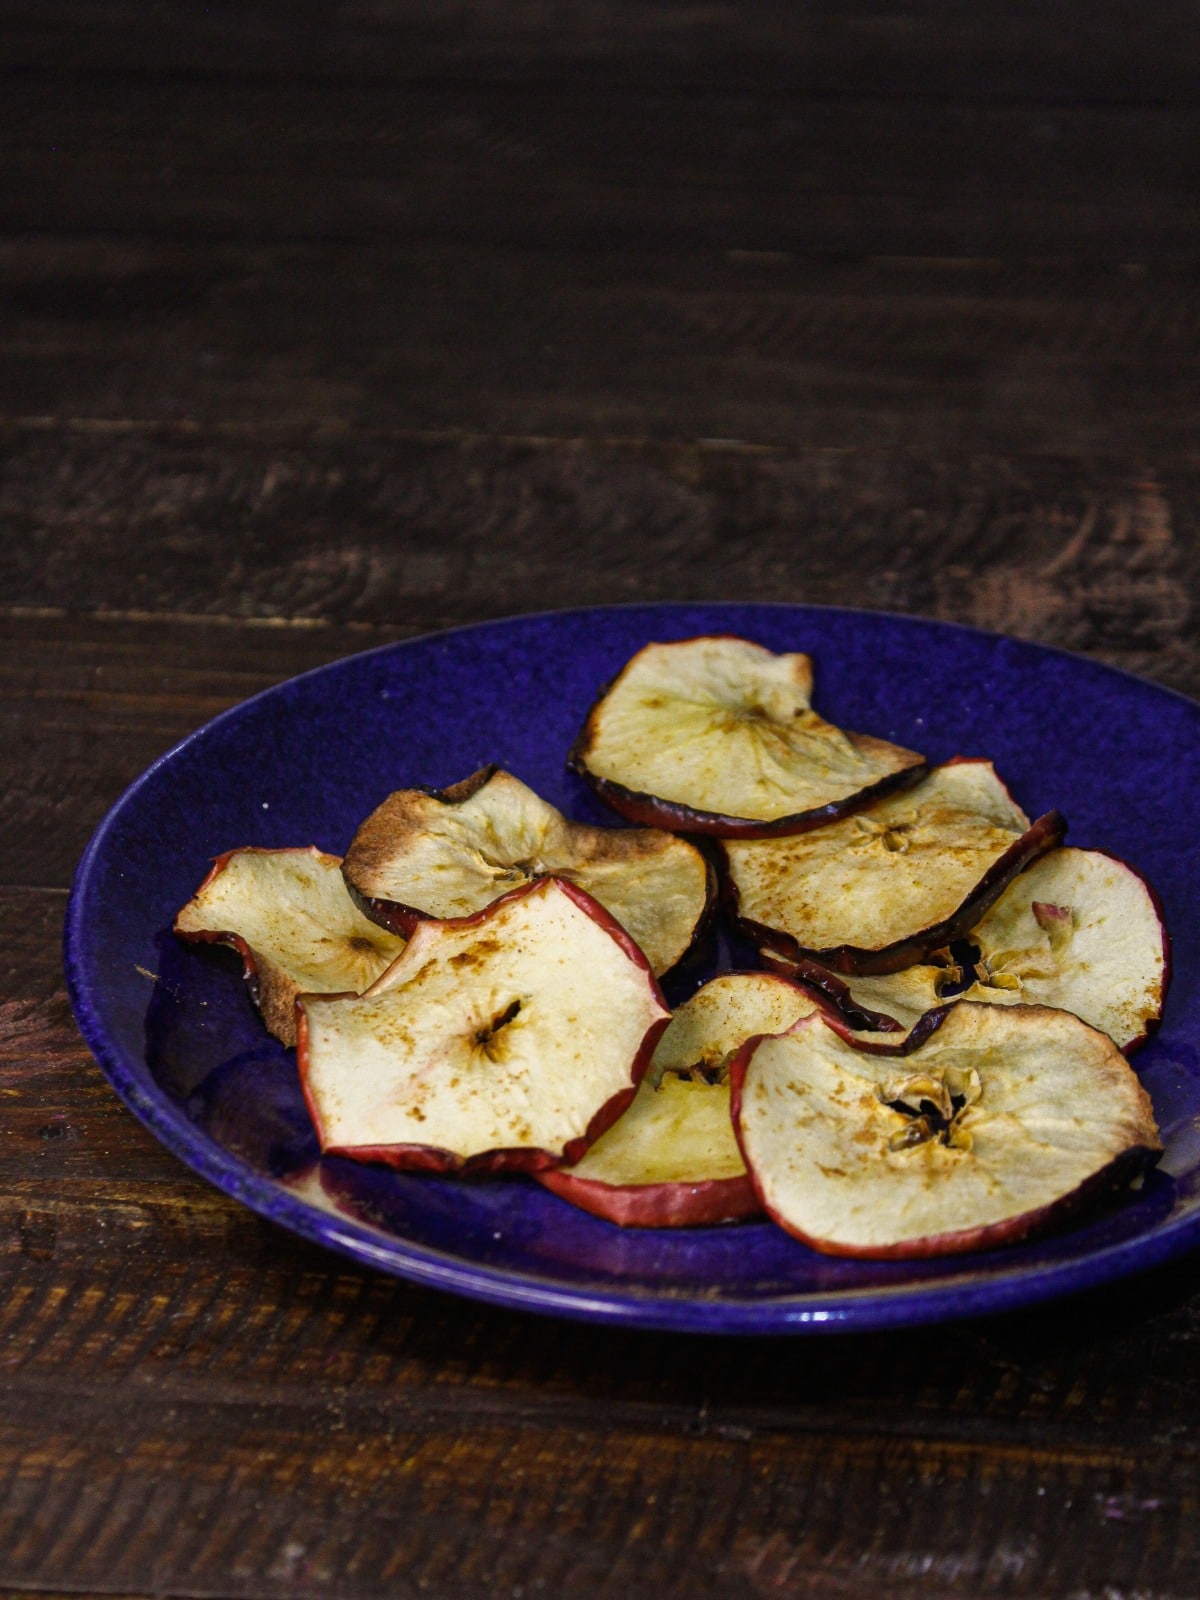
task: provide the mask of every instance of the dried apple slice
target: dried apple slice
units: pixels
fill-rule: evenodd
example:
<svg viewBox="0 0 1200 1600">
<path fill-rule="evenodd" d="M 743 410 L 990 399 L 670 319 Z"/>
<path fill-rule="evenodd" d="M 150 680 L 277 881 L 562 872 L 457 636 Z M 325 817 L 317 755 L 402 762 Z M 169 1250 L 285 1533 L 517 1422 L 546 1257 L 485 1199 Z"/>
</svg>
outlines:
<svg viewBox="0 0 1200 1600">
<path fill-rule="evenodd" d="M 1140 1045 L 1159 1024 L 1169 977 L 1169 944 L 1157 899 L 1144 879 L 1128 864 L 1104 852 L 1062 847 L 1041 858 L 1012 882 L 971 934 L 980 951 L 978 979 L 964 995 L 967 1000 L 1004 1004 L 1039 1003 L 1069 1010 L 1109 1035 L 1126 1054 Z"/>
<path fill-rule="evenodd" d="M 745 933 L 792 959 L 807 957 L 840 973 L 886 973 L 902 970 L 970 931 L 1024 866 L 1061 842 L 1066 824 L 1058 812 L 1049 812 L 1031 825 L 987 761 L 958 759 L 935 769 L 909 791 L 878 801 L 867 810 L 812 832 L 783 839 L 722 841 L 731 909 Z"/>
<path fill-rule="evenodd" d="M 1098 1190 L 1133 1178 L 1161 1148 L 1149 1098 L 1111 1039 L 1064 1011 L 1028 1006 L 1000 1009 L 966 1003 L 948 1008 L 935 1032 L 904 1058 L 883 1056 L 858 1049 L 819 1014 L 800 1021 L 787 1035 L 749 1042 L 731 1062 L 733 1116 L 741 1148 L 764 1209 L 790 1233 L 825 1253 L 872 1258 L 918 1258 L 977 1249 L 1021 1239 L 1054 1223 Z"/>
<path fill-rule="evenodd" d="M 371 923 L 351 900 L 341 876 L 341 858 L 310 848 L 270 849 L 247 847 L 220 855 L 196 894 L 175 917 L 174 932 L 184 940 L 229 944 L 242 955 L 244 976 L 268 1030 L 288 1046 L 295 1043 L 295 999 L 299 992 L 361 992 L 377 979 L 404 947 L 404 939 Z"/>
<path fill-rule="evenodd" d="M 711 980 L 675 1011 L 630 1108 L 574 1165 L 538 1173 L 539 1182 L 575 1205 L 618 1224 L 649 1227 L 679 1227 L 721 1223 L 754 1214 L 760 1209 L 732 1130 L 727 1064 L 729 1056 L 751 1035 L 780 1032 L 817 1008 L 815 999 L 788 979 L 768 973 L 728 973 Z"/>
<path fill-rule="evenodd" d="M 1140 1046 L 1159 1025 L 1169 979 L 1169 940 L 1156 896 L 1142 877 L 1128 864 L 1104 852 L 1065 848 L 1050 851 L 1015 878 L 970 935 L 979 952 L 974 983 L 963 989 L 959 966 L 917 965 L 892 974 L 839 977 L 809 960 L 791 960 L 766 947 L 761 955 L 768 966 L 822 991 L 858 1034 L 888 1033 L 891 1047 L 935 1009 L 961 1000 L 1008 1005 L 1035 1003 L 1067 1010 L 1109 1035 L 1127 1056 Z M 945 993 L 953 983 L 961 983 L 958 993 Z"/>
<path fill-rule="evenodd" d="M 924 757 L 878 738 L 845 731 L 824 720 L 811 708 L 812 664 L 807 654 L 777 654 L 749 641 L 728 635 L 646 646 L 632 658 L 594 704 L 567 761 L 611 807 L 633 822 L 728 837 L 758 838 L 797 833 L 843 815 L 886 792 L 914 781 L 925 769 Z"/>
<path fill-rule="evenodd" d="M 360 825 L 342 866 L 348 887 L 366 913 L 383 924 L 409 933 L 422 917 L 444 918 L 471 915 L 517 885 L 548 874 L 576 882 L 624 925 L 659 975 L 674 966 L 692 944 L 710 911 L 714 888 L 710 865 L 695 847 L 659 829 L 602 828 L 570 821 L 516 777 L 492 765 L 445 791 L 413 789 L 394 792 Z"/>
<path fill-rule="evenodd" d="M 298 1001 L 298 1063 L 304 1091 L 323 1151 L 415 1170 L 535 1169 L 575 1158 L 629 1105 L 670 1014 L 642 952 L 609 913 L 577 886 L 549 877 L 520 887 L 471 917 L 419 923 L 405 951 L 366 993 L 357 997 L 302 996 Z"/>
</svg>

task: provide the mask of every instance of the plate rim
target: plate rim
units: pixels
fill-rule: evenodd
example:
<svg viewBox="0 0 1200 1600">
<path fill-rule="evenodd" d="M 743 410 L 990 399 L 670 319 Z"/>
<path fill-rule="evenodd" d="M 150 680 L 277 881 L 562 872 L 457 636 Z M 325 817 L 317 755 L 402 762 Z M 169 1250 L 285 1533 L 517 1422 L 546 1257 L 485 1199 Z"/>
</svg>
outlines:
<svg viewBox="0 0 1200 1600">
<path fill-rule="evenodd" d="M 307 1240 L 393 1277 L 513 1310 L 647 1330 L 754 1336 L 882 1330 L 997 1314 L 1086 1291 L 1173 1260 L 1200 1242 L 1200 1211 L 1066 1262 L 992 1271 L 929 1287 L 916 1284 L 816 1291 L 751 1300 L 665 1291 L 639 1292 L 560 1285 L 510 1268 L 473 1264 L 418 1242 L 397 1238 L 382 1246 L 374 1229 L 323 1210 L 263 1176 L 200 1131 L 166 1095 L 147 1094 L 110 1040 L 89 991 L 82 952 L 85 929 L 82 908 L 93 869 L 114 826 L 145 785 L 193 743 L 264 700 L 352 662 L 402 651 L 411 645 L 550 620 L 591 620 L 617 613 L 745 609 L 864 618 L 1020 646 L 1173 699 L 1200 713 L 1200 700 L 1080 652 L 966 624 L 883 609 L 770 601 L 640 601 L 520 613 L 422 632 L 340 656 L 271 685 L 220 712 L 161 753 L 121 792 L 98 823 L 77 865 L 69 891 L 63 927 L 63 962 L 67 991 L 77 1026 L 110 1086 L 129 1111 L 183 1164 L 253 1213 Z"/>
</svg>

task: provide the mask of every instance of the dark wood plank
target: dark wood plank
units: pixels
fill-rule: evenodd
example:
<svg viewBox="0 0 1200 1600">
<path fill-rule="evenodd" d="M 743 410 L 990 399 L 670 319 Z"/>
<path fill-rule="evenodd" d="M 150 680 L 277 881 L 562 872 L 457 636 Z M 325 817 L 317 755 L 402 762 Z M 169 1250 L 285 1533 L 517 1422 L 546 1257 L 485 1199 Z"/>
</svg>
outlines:
<svg viewBox="0 0 1200 1600">
<path fill-rule="evenodd" d="M 1180 0 L 1155 6 L 1152 26 L 1136 9 L 1109 3 L 1082 6 L 1074 0 L 1020 6 L 987 0 L 965 9 L 946 0 L 916 0 L 899 14 L 866 0 L 805 8 L 802 18 L 782 0 L 734 0 L 720 6 L 677 6 L 658 0 L 616 0 L 549 13 L 535 0 L 514 0 L 502 9 L 476 0 L 448 11 L 425 0 L 337 0 L 322 7 L 319 20 L 301 16 L 284 0 L 184 8 L 135 0 L 44 0 L 35 8 L 11 6 L 0 22 L 3 58 L 12 70 L 141 72 L 400 80 L 445 75 L 524 80 L 547 78 L 637 83 L 771 85 L 890 98 L 932 96 L 1155 99 L 1194 96 L 1195 12 Z"/>
<path fill-rule="evenodd" d="M 222 665 L 213 673 L 108 693 L 103 651 L 118 635 L 99 622 L 64 659 L 77 661 L 69 683 L 54 660 L 38 663 L 39 690 L 19 640 L 68 636 L 74 614 L 96 612 L 124 619 L 149 649 L 154 616 L 197 608 L 218 617 L 341 619 L 395 634 L 539 608 L 625 601 L 714 598 L 864 605 L 942 616 L 1085 650 L 1187 689 L 1199 688 L 1190 603 L 1197 579 L 1197 477 L 1194 467 L 1002 457 L 918 456 L 892 452 L 757 451 L 706 444 L 659 447 L 430 437 L 304 441 L 133 429 L 113 435 L 68 429 L 8 432 L 11 470 L 0 503 L 21 537 L 0 550 L 0 590 L 8 597 L 13 641 L 0 672 L 0 707 L 22 749 L 63 741 L 102 714 L 162 742 L 263 681 L 249 674 L 222 681 L 224 633 L 200 623 L 164 647 L 180 662 L 188 650 Z M 288 659 L 301 664 L 371 642 L 371 633 L 324 638 L 313 632 Z M 158 553 L 133 567 L 122 556 L 132 538 Z"/>
<path fill-rule="evenodd" d="M 1021 1587 L 1042 1595 L 1156 1592 L 1197 1572 L 1193 1499 L 1171 1485 L 1178 1458 L 1167 1451 L 1130 1492 L 1132 1461 L 1125 1453 L 1089 1460 L 1053 1452 L 986 1452 L 939 1441 L 922 1447 L 868 1439 L 666 1437 L 616 1425 L 599 1438 L 547 1425 L 525 1434 L 477 1423 L 445 1432 L 422 1420 L 376 1414 L 367 1427 L 352 1400 L 314 1402 L 301 1391 L 267 1434 L 260 1411 L 227 1402 L 176 1400 L 168 1407 L 140 1393 L 121 1419 L 90 1394 L 53 1392 L 19 1396 L 0 1427 L 7 1582 L 136 1588 L 152 1578 L 156 1591 L 258 1595 L 535 1593 L 560 1589 L 600 1596 L 802 1594 L 972 1595 Z M 981 1529 L 977 1508 L 985 1492 L 999 1535 Z M 38 1402 L 36 1430 L 22 1424 L 30 1398 Z M 1179 1513 L 1159 1514 L 1168 1494 Z M 883 1485 L 911 1485 L 903 1496 Z"/>
<path fill-rule="evenodd" d="M 0 1172 L 0 1261 L 69 1259 L 94 1263 L 98 1236 L 105 1241 L 105 1259 L 113 1265 L 124 1253 L 143 1261 L 146 1238 L 153 1233 L 159 1257 L 198 1248 L 220 1251 L 240 1239 L 255 1244 L 268 1229 L 185 1171 L 117 1101 L 75 1029 L 61 977 L 60 930 L 67 897 L 51 890 L 0 890 L 0 1138 L 5 1152 Z"/>
<path fill-rule="evenodd" d="M 376 497 L 387 489 L 386 436 L 399 431 L 673 440 L 715 439 L 781 447 L 1071 455 L 1155 463 L 1194 458 L 1194 376 L 1200 353 L 1195 271 L 1189 267 L 1091 268 L 982 261 L 876 260 L 837 265 L 758 250 L 660 251 L 415 242 L 376 247 L 294 246 L 66 239 L 44 236 L 0 240 L 0 384 L 6 415 L 111 426 L 92 446 L 119 462 L 130 423 L 168 422 L 188 431 L 196 455 L 230 429 L 348 433 L 381 452 Z M 8 495 L 84 488 L 55 438 L 6 442 Z M 251 486 L 232 481 L 228 516 L 253 516 L 273 493 L 285 504 L 290 484 L 277 476 Z M 14 543 L 29 529 L 20 500 L 9 503 Z M 346 515 L 356 502 L 329 484 L 330 514 Z M 181 486 L 163 482 L 154 503 L 168 516 Z M 189 552 L 197 585 L 209 576 L 197 552 Z"/>
<path fill-rule="evenodd" d="M 7 1588 L 0 1588 L 0 1600 L 16 1600 L 17 1595 L 25 1600 L 29 1593 L 27 1589 L 16 1590 Z M 92 1600 L 102 1594 L 101 1590 L 77 1590 L 71 1596 L 71 1600 Z M 105 1600 L 150 1600 L 149 1596 L 115 1595 L 105 1592 Z M 68 1600 L 63 1591 L 56 1594 L 42 1589 L 39 1593 L 40 1600 Z"/>
<path fill-rule="evenodd" d="M 353 1270 L 300 1261 L 285 1243 L 277 1263 L 237 1260 L 236 1243 L 205 1261 L 161 1261 L 162 1237 L 147 1238 L 139 1262 L 122 1250 L 117 1275 L 65 1261 L 26 1260 L 7 1279 L 0 1441 L 0 1574 L 6 1582 L 272 1595 L 301 1579 L 322 1590 L 365 1595 L 389 1579 L 403 1592 L 467 1593 L 471 1583 L 571 1584 L 581 1594 L 859 1593 L 864 1580 L 897 1593 L 977 1594 L 991 1566 L 1037 1595 L 1081 1595 L 1119 1581 L 1151 1593 L 1186 1592 L 1195 1570 L 1195 1462 L 1185 1417 L 1194 1409 L 1194 1316 L 1142 1298 L 1138 1325 L 1155 1309 L 1156 1392 L 1129 1396 L 1129 1371 L 1151 1372 L 1137 1333 L 1121 1339 L 1120 1310 L 1075 1305 L 1073 1317 L 941 1332 L 807 1346 L 800 1361 L 791 1345 L 726 1345 L 598 1333 L 453 1304 Z M 287 1548 L 319 1542 L 323 1564 L 298 1574 Z M 86 1538 L 77 1523 L 81 1506 L 96 1517 Z M 253 1538 L 238 1518 L 253 1503 Z"/>
<path fill-rule="evenodd" d="M 934 99 L 915 110 L 904 102 L 816 97 L 787 91 L 675 90 L 610 84 L 421 84 L 247 81 L 233 95 L 224 80 L 130 78 L 116 85 L 84 76 L 8 81 L 0 137 L 0 210 L 7 229 L 281 241 L 420 238 L 591 250 L 748 249 L 839 257 L 883 253 L 1089 259 L 1113 262 L 1195 259 L 1200 221 L 1195 201 L 1200 165 L 1200 110 L 1190 105 L 1061 104 L 1053 109 Z"/>
</svg>

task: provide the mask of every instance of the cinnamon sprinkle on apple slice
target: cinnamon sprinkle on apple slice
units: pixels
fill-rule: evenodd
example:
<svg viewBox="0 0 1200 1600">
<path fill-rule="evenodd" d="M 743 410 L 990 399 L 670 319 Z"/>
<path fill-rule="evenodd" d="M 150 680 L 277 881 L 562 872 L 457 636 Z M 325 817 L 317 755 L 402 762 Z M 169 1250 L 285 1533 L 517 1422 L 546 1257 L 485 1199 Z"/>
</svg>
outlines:
<svg viewBox="0 0 1200 1600">
<path fill-rule="evenodd" d="M 323 1153 L 423 1170 L 533 1170 L 577 1158 L 630 1103 L 670 1014 L 645 957 L 612 916 L 576 885 L 549 877 L 519 887 L 471 917 L 420 923 L 403 953 L 367 992 L 359 997 L 301 996 L 298 1002 L 298 1070 Z"/>
<path fill-rule="evenodd" d="M 710 865 L 694 846 L 658 828 L 606 828 L 570 821 L 516 777 L 492 765 L 446 790 L 408 789 L 390 794 L 358 828 L 342 866 L 348 887 L 365 912 L 384 925 L 410 934 L 420 919 L 469 916 L 518 885 L 548 875 L 578 883 L 617 918 L 643 950 L 657 974 L 665 973 L 683 957 L 708 919 L 716 887 Z"/>
<path fill-rule="evenodd" d="M 841 974 L 898 972 L 969 932 L 1023 867 L 1061 842 L 1066 822 L 1054 811 L 1031 824 L 998 777 L 989 761 L 959 759 L 936 768 L 909 791 L 878 801 L 867 810 L 808 833 L 782 839 L 722 841 L 728 899 L 739 924 L 748 935 L 791 959 L 806 957 Z"/>
<path fill-rule="evenodd" d="M 1004 1010 L 965 1002 L 940 1013 L 939 1027 L 900 1059 L 857 1049 L 844 1026 L 814 1014 L 782 1036 L 748 1042 L 731 1063 L 733 1119 L 746 1164 L 765 1210 L 789 1232 L 825 1253 L 870 1258 L 921 1258 L 1011 1243 L 1050 1226 L 1099 1190 L 1130 1181 L 1156 1159 L 1161 1147 L 1148 1096 L 1112 1041 L 1068 1012 L 1024 1004 Z"/>
</svg>

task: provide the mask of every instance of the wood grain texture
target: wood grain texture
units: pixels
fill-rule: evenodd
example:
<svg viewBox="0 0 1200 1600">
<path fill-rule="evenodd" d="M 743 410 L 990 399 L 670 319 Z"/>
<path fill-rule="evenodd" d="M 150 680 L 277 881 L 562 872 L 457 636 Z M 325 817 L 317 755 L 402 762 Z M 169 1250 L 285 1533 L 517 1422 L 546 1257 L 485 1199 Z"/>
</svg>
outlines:
<svg viewBox="0 0 1200 1600">
<path fill-rule="evenodd" d="M 680 248 L 792 251 L 822 257 L 880 253 L 1137 262 L 1193 260 L 1196 252 L 1200 114 L 1191 103 L 1018 105 L 932 98 L 919 108 L 879 98 L 821 97 L 779 89 L 674 89 L 613 85 L 242 80 L 233 96 L 223 79 L 37 74 L 8 79 L 0 135 L 0 205 L 7 229 L 284 241 L 420 238 L 597 250 Z"/>
<path fill-rule="evenodd" d="M 609 0 L 550 12 L 539 0 L 513 0 L 503 8 L 478 0 L 446 9 L 427 0 L 334 0 L 313 17 L 302 17 L 284 0 L 186 8 L 134 0 L 45 0 L 35 9 L 12 6 L 0 20 L 3 58 L 11 71 L 141 73 L 398 81 L 467 76 L 504 81 L 554 80 L 693 85 L 785 86 L 817 93 L 846 92 L 885 98 L 1110 99 L 1155 102 L 1192 95 L 1197 28 L 1193 8 L 1176 0 L 1156 6 L 1152 27 L 1133 9 L 1060 0 L 1035 6 L 986 0 L 965 9 L 946 0 L 916 0 L 899 12 L 870 0 L 796 9 L 780 0 L 732 0 L 722 5 L 671 5 L 658 0 Z"/>
<path fill-rule="evenodd" d="M 777 447 L 1055 455 L 1159 464 L 1197 459 L 1191 404 L 1200 337 L 1193 266 L 1149 263 L 1140 253 L 1111 266 L 962 257 L 817 261 L 742 238 L 719 250 L 602 243 L 409 240 L 375 246 L 67 238 L 45 235 L 0 238 L 0 391 L 5 415 L 114 429 L 94 442 L 119 452 L 121 429 L 164 422 L 187 432 L 195 452 L 232 429 L 359 437 L 385 459 L 389 435 L 414 431 L 674 442 L 711 439 Z M 42 445 L 42 471 L 58 459 L 53 436 Z"/>
<path fill-rule="evenodd" d="M 942 1332 L 932 1368 L 928 1335 L 820 1344 L 799 1364 L 791 1347 L 602 1335 L 460 1306 L 352 1271 L 229 1260 L 212 1269 L 124 1267 L 110 1290 L 83 1273 L 28 1261 L 9 1279 L 8 1361 L 0 1437 L 0 1565 L 6 1582 L 272 1595 L 296 1592 L 468 1593 L 472 1584 L 573 1587 L 594 1594 L 862 1593 L 862 1582 L 912 1594 L 1184 1592 L 1196 1569 L 1192 1440 L 1177 1418 L 1193 1389 L 1191 1322 L 1159 1308 L 1160 1346 L 1179 1339 L 1152 1408 L 1137 1406 L 1137 1443 L 1131 1446 L 1124 1380 L 1138 1348 L 1100 1331 L 1091 1304 L 1075 1307 L 1084 1324 Z"/>
<path fill-rule="evenodd" d="M 721 598 L 873 606 L 963 621 L 1086 651 L 1188 690 L 1200 687 L 1191 601 L 1199 572 L 1197 472 L 1191 467 L 867 452 L 760 452 L 703 444 L 661 447 L 430 437 L 306 442 L 135 430 L 112 434 L 64 429 L 9 432 L 10 472 L 0 492 L 0 507 L 26 534 L 0 550 L 0 585 L 27 634 L 68 632 L 65 616 L 90 612 L 143 617 L 197 610 L 221 617 L 353 622 L 389 636 L 534 609 L 626 601 Z M 96 676 L 87 709 L 166 740 L 186 707 L 174 694 L 121 697 Z M 50 726 L 49 701 L 34 716 L 18 648 L 0 668 L 0 702 L 17 739 L 36 742 Z M 244 677 L 185 709 L 196 722 L 251 686 Z M 85 720 L 56 686 L 52 714 L 70 759 L 72 718 Z M 120 555 L 131 536 L 156 557 L 132 568 Z"/>
<path fill-rule="evenodd" d="M 877 1585 L 899 1595 L 1004 1593 L 1019 1583 L 1031 1592 L 1122 1593 L 1154 1585 L 1165 1571 L 1194 1571 L 1194 1532 L 1187 1517 L 1158 1518 L 1159 1495 L 1128 1493 L 1129 1458 L 1091 1460 L 995 1454 L 984 1467 L 978 1449 L 937 1442 L 923 1448 L 874 1440 L 841 1443 L 787 1438 L 668 1437 L 618 1425 L 599 1437 L 547 1425 L 525 1436 L 476 1423 L 447 1432 L 401 1418 L 377 1419 L 368 1444 L 354 1405 L 292 1402 L 289 1427 L 265 1440 L 251 1408 L 179 1399 L 168 1410 L 139 1394 L 136 1417 L 100 1416 L 84 1396 L 38 1395 L 50 1425 L 41 1435 L 78 1462 L 67 1480 L 23 1452 L 29 1438 L 17 1417 L 1 1425 L 0 1462 L 9 1474 L 5 1510 L 13 1576 L 38 1585 L 65 1571 L 81 1584 L 120 1586 L 151 1576 L 158 1592 L 203 1592 L 216 1583 L 252 1596 L 354 1591 L 404 1595 L 569 1590 L 607 1596 L 688 1595 L 702 1570 L 706 1594 L 852 1594 Z M 1021 1535 L 979 1541 L 970 1513 L 985 1498 Z M 1088 1537 L 1065 1551 L 1059 1532 L 1066 1521 Z M 941 1556 L 931 1560 L 926 1540 L 933 1527 L 945 1528 Z M 715 1506 L 703 1491 L 716 1477 L 725 1491 Z M 900 1480 L 913 1486 L 901 1500 L 883 1486 Z M 1149 1488 L 1166 1489 L 1170 1456 Z M 872 1505 L 870 1536 L 863 1538 L 863 1505 Z"/>
</svg>

